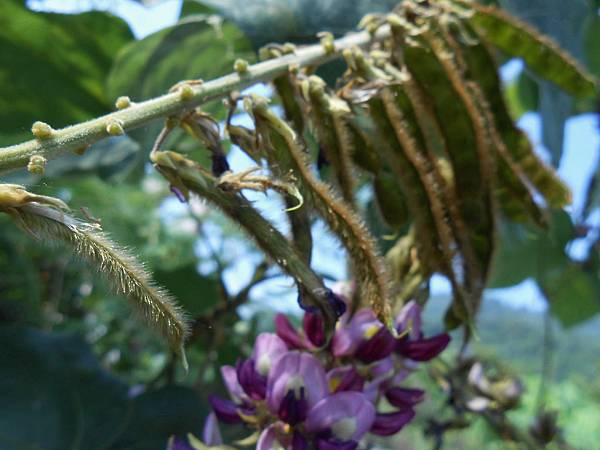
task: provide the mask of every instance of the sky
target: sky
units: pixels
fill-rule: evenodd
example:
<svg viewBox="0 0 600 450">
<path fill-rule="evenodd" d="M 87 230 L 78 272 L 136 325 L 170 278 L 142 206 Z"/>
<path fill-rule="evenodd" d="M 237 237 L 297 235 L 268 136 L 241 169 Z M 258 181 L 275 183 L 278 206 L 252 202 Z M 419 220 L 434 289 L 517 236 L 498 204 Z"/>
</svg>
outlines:
<svg viewBox="0 0 600 450">
<path fill-rule="evenodd" d="M 565 130 L 564 154 L 558 170 L 559 174 L 572 190 L 574 203 L 567 210 L 575 217 L 580 214 L 585 196 L 585 189 L 600 157 L 600 139 L 598 118 L 590 113 L 568 119 Z M 92 9 L 108 10 L 126 20 L 138 39 L 175 23 L 179 15 L 182 0 L 167 0 L 145 7 L 132 0 L 30 0 L 29 5 L 32 9 L 40 9 L 61 12 L 80 12 Z M 318 240 L 313 257 L 315 269 L 326 273 L 338 279 L 345 278 L 345 264 L 340 264 L 344 256 L 340 247 L 322 223 L 316 223 L 313 231 Z M 512 288 L 488 290 L 492 296 L 511 306 L 540 312 L 546 310 L 546 304 L 534 281 L 528 280 Z M 265 298 L 267 293 L 277 292 L 283 298 L 277 303 L 281 311 L 292 312 L 297 309 L 291 281 L 280 276 L 277 280 L 254 288 L 253 295 L 257 298 Z M 227 283 L 234 292 L 244 284 L 256 262 L 240 249 L 228 249 L 235 252 L 240 251 L 238 262 L 224 275 Z M 517 123 L 529 136 L 539 154 L 546 158 L 547 152 L 541 143 L 541 121 L 538 114 L 528 112 Z M 282 205 L 272 196 L 268 198 L 257 194 L 248 197 L 278 225 L 285 224 L 285 215 Z M 240 170 L 254 163 L 239 150 L 233 150 L 228 157 L 233 170 Z M 508 82 L 518 76 L 523 67 L 521 61 L 511 61 L 502 67 L 501 74 L 504 80 Z M 435 276 L 432 282 L 432 294 L 443 295 L 450 293 L 450 285 L 442 276 Z M 585 241 L 580 240 L 572 243 L 568 250 L 573 258 L 583 258 L 588 250 Z M 172 199 L 165 206 L 164 210 L 171 215 L 184 214 L 188 210 Z M 256 86 L 253 91 L 267 96 L 270 90 L 264 86 Z M 205 255 L 208 250 L 206 243 L 199 242 L 198 252 Z M 248 117 L 238 116 L 238 123 L 250 125 Z M 600 211 L 592 219 L 594 224 L 600 224 Z M 220 242 L 211 242 L 212 247 L 217 246 Z M 218 230 L 211 230 L 213 235 Z"/>
</svg>

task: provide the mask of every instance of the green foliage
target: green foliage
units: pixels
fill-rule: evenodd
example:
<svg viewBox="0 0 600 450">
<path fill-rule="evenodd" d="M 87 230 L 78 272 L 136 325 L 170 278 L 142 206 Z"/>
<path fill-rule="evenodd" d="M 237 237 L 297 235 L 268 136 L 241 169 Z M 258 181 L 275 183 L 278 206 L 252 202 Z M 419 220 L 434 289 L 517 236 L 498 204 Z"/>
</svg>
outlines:
<svg viewBox="0 0 600 450">
<path fill-rule="evenodd" d="M 0 441 L 3 447 L 17 450 L 35 448 L 47 450 L 79 449 L 92 450 L 109 449 L 113 450 L 161 448 L 169 435 L 198 429 L 202 419 L 202 404 L 194 392 L 185 388 L 168 388 L 130 398 L 127 385 L 102 369 L 88 347 L 78 337 L 45 333 L 26 328 L 4 327 L 0 329 L 0 345 L 2 349 L 0 364 L 0 375 L 3 404 L 7 405 L 0 419 Z"/>
<path fill-rule="evenodd" d="M 67 15 L 47 13 L 34 13 L 25 8 L 22 1 L 16 0 L 1 1 L 0 10 L 1 23 L 0 30 L 0 137 L 0 145 L 13 144 L 30 138 L 29 125 L 41 117 L 51 118 L 53 127 L 61 127 L 100 115 L 112 110 L 111 99 L 106 96 L 105 81 L 115 56 L 119 49 L 132 40 L 131 32 L 123 20 L 102 12 L 92 12 L 76 15 Z M 14 102 L 7 99 L 19 99 Z"/>
<path fill-rule="evenodd" d="M 237 57 L 252 61 L 254 56 L 248 40 L 236 26 L 216 15 L 201 15 L 195 14 L 181 20 L 178 24 L 155 33 L 141 40 L 130 43 L 119 52 L 107 79 L 107 93 L 113 100 L 120 96 L 127 95 L 134 101 L 147 99 L 163 94 L 179 81 L 186 80 L 210 80 L 229 73 L 233 70 L 233 64 Z M 145 157 L 160 129 L 160 125 L 152 125 L 131 134 L 140 143 Z M 208 111 L 214 113 L 222 109 L 219 103 L 205 106 Z"/>
</svg>

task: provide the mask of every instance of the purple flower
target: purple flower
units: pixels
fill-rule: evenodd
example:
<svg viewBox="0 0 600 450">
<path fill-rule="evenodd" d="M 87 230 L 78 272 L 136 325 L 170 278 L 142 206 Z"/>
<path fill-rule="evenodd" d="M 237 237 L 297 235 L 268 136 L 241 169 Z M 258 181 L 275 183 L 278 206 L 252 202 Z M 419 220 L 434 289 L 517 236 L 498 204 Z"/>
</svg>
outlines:
<svg viewBox="0 0 600 450">
<path fill-rule="evenodd" d="M 415 417 L 415 411 L 409 408 L 397 412 L 387 413 L 377 413 L 374 421 L 370 430 L 371 433 L 382 436 L 387 436 L 392 435 L 398 432 Z"/>
<path fill-rule="evenodd" d="M 265 398 L 266 392 L 266 376 L 261 375 L 255 368 L 255 363 L 252 358 L 239 361 L 236 367 L 237 378 L 245 393 L 253 400 L 261 400 Z"/>
<path fill-rule="evenodd" d="M 407 332 L 410 339 L 417 339 L 421 337 L 421 318 L 422 308 L 414 301 L 410 301 L 404 306 L 396 318 L 396 328 L 400 334 Z"/>
<path fill-rule="evenodd" d="M 305 425 L 307 432 L 315 433 L 326 437 L 330 444 L 334 442 L 343 443 L 350 441 L 358 442 L 369 430 L 375 421 L 375 407 L 362 393 L 346 391 L 332 394 L 318 402 L 309 412 Z"/>
<path fill-rule="evenodd" d="M 337 357 L 353 355 L 357 348 L 364 340 L 368 340 L 376 334 L 383 325 L 377 319 L 371 309 L 367 308 L 363 308 L 358 311 L 349 322 L 343 324 L 335 332 L 332 342 L 332 353 Z"/>
<path fill-rule="evenodd" d="M 358 447 L 358 442 L 352 441 L 338 441 L 334 439 L 321 438 L 317 438 L 315 448 L 316 446 L 316 450 L 354 450 Z"/>
<path fill-rule="evenodd" d="M 417 389 L 397 387 L 394 387 L 389 389 L 385 392 L 385 396 L 390 404 L 399 408 L 407 408 L 411 407 L 420 402 L 424 400 L 425 393 L 422 389 Z"/>
<path fill-rule="evenodd" d="M 354 355 L 361 361 L 367 364 L 384 359 L 392 353 L 396 345 L 396 341 L 390 332 L 382 325 L 377 332 L 373 336 L 366 340 L 363 340 L 358 346 Z"/>
<path fill-rule="evenodd" d="M 280 313 L 275 316 L 275 328 L 277 336 L 281 339 L 292 349 L 306 349 L 311 348 L 304 337 L 300 335 L 290 322 L 286 316 Z"/>
<path fill-rule="evenodd" d="M 194 450 L 192 446 L 185 439 L 174 436 L 169 439 L 169 440 L 167 444 L 167 450 Z"/>
<path fill-rule="evenodd" d="M 257 443 L 256 450 L 278 450 L 282 449 L 289 450 L 308 450 L 309 447 L 305 437 L 298 432 L 289 433 L 281 422 L 276 422 L 265 429 L 260 435 Z"/>
<path fill-rule="evenodd" d="M 321 314 L 317 313 L 306 312 L 303 319 L 303 326 L 305 334 L 309 341 L 316 347 L 322 347 L 325 343 L 326 339 L 325 332 L 325 327 L 323 318 Z"/>
<path fill-rule="evenodd" d="M 208 447 L 222 445 L 223 441 L 221 435 L 218 425 L 216 414 L 213 412 L 208 415 L 204 425 L 203 432 L 203 441 Z"/>
<path fill-rule="evenodd" d="M 237 370 L 234 367 L 227 365 L 221 367 L 220 371 L 226 387 L 232 400 L 238 404 L 248 399 L 248 398 L 238 380 Z"/>
<path fill-rule="evenodd" d="M 429 338 L 421 338 L 416 340 L 412 340 L 406 336 L 398 341 L 396 347 L 396 352 L 402 356 L 420 362 L 429 361 L 437 356 L 446 348 L 450 341 L 450 337 L 446 332 Z"/>
<path fill-rule="evenodd" d="M 256 369 L 259 374 L 266 377 L 270 369 L 279 357 L 288 351 L 286 344 L 280 337 L 273 333 L 262 333 L 257 336 L 252 355 L 252 359 L 254 360 Z"/>
<path fill-rule="evenodd" d="M 364 379 L 358 372 L 354 366 L 348 365 L 347 366 L 337 367 L 331 370 L 327 374 L 327 379 L 331 392 L 354 391 L 362 391 L 365 383 Z"/>
<path fill-rule="evenodd" d="M 267 380 L 267 394 L 266 399 L 269 410 L 280 417 L 297 418 L 299 414 L 311 408 L 328 393 L 328 386 L 324 367 L 318 359 L 310 354 L 296 351 L 290 351 L 279 358 L 272 367 Z"/>
<path fill-rule="evenodd" d="M 233 424 L 240 423 L 242 420 L 238 412 L 238 405 L 229 400 L 223 399 L 215 395 L 210 395 L 208 399 L 212 407 L 214 412 L 219 420 L 224 423 Z"/>
</svg>

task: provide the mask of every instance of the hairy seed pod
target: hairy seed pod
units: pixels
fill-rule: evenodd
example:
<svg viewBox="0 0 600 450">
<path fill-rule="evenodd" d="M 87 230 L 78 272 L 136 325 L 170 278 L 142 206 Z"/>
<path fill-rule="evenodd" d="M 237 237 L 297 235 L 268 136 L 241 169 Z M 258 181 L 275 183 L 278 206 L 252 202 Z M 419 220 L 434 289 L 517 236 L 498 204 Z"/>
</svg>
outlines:
<svg viewBox="0 0 600 450">
<path fill-rule="evenodd" d="M 369 302 L 379 319 L 394 333 L 389 300 L 388 281 L 384 266 L 373 239 L 365 226 L 359 218 L 344 202 L 337 199 L 330 187 L 316 179 L 310 169 L 310 165 L 305 152 L 301 147 L 294 131 L 281 119 L 268 108 L 266 102 L 255 98 L 248 101 L 246 106 L 251 112 L 255 120 L 257 130 L 270 146 L 278 148 L 277 152 L 287 152 L 294 169 L 294 176 L 299 180 L 301 193 L 313 206 L 343 243 L 351 259 L 361 291 L 363 300 Z"/>
<path fill-rule="evenodd" d="M 477 82 L 480 87 L 482 95 L 493 113 L 491 118 L 501 140 L 500 144 L 507 152 L 499 155 L 511 167 L 517 165 L 525 178 L 547 201 L 550 207 L 561 208 L 570 203 L 570 191 L 557 176 L 553 169 L 544 163 L 533 150 L 531 143 L 525 134 L 516 126 L 509 113 L 504 97 L 495 59 L 489 47 L 483 42 L 483 38 L 477 35 L 469 25 L 465 23 L 461 36 L 457 36 L 455 31 L 451 29 L 447 33 L 449 42 L 456 55 L 462 59 L 467 70 L 466 75 Z M 466 34 L 469 38 L 470 45 L 461 45 L 460 37 Z"/>
<path fill-rule="evenodd" d="M 399 186 L 395 176 L 390 173 L 382 170 L 374 179 L 373 185 L 379 209 L 383 217 L 388 224 L 395 229 L 399 229 L 405 225 L 410 217 L 407 209 L 406 201 L 402 193 L 401 187 Z"/>
<path fill-rule="evenodd" d="M 592 76 L 568 54 L 549 38 L 541 35 L 537 30 L 523 21 L 509 15 L 495 7 L 480 5 L 475 2 L 456 0 L 474 12 L 468 19 L 483 37 L 489 42 L 504 52 L 515 57 L 522 58 L 527 65 L 540 76 L 554 83 L 573 96 L 580 98 L 588 98 L 597 95 L 598 84 L 596 79 Z"/>
<path fill-rule="evenodd" d="M 94 226 L 80 221 L 51 206 L 38 203 L 28 203 L 17 208 L 17 214 L 23 227 L 35 236 L 47 242 L 64 242 L 81 258 L 91 265 L 110 282 L 115 291 L 125 296 L 143 321 L 158 331 L 166 339 L 181 358 L 184 366 L 188 370 L 183 346 L 189 330 L 187 321 L 182 311 L 175 303 L 172 297 L 163 289 L 155 285 L 149 274 L 134 256 L 116 244 Z"/>
</svg>

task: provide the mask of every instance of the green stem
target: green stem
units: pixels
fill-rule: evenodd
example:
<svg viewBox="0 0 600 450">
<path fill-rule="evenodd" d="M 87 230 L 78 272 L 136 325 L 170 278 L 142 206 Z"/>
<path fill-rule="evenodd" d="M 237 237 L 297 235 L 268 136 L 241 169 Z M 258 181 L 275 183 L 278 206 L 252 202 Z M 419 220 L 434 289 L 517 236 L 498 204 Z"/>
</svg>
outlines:
<svg viewBox="0 0 600 450">
<path fill-rule="evenodd" d="M 48 159 L 53 159 L 66 152 L 81 149 L 109 136 L 107 125 L 114 122 L 120 123 L 126 132 L 145 125 L 153 121 L 180 113 L 214 99 L 226 97 L 232 91 L 241 90 L 258 83 L 268 81 L 289 71 L 291 67 L 318 66 L 340 57 L 342 50 L 357 46 L 362 47 L 374 41 L 381 41 L 390 35 L 389 27 L 381 27 L 374 36 L 365 31 L 350 34 L 335 41 L 335 52 L 329 53 L 322 45 L 317 44 L 298 49 L 295 53 L 286 55 L 249 66 L 248 70 L 241 75 L 235 72 L 204 83 L 191 85 L 192 95 L 182 97 L 179 92 L 172 92 L 153 99 L 133 104 L 127 108 L 84 122 L 55 131 L 50 139 L 36 139 L 0 149 L 0 174 L 26 166 L 32 155 L 41 155 Z"/>
</svg>

